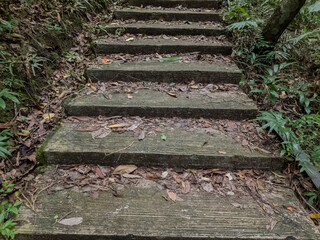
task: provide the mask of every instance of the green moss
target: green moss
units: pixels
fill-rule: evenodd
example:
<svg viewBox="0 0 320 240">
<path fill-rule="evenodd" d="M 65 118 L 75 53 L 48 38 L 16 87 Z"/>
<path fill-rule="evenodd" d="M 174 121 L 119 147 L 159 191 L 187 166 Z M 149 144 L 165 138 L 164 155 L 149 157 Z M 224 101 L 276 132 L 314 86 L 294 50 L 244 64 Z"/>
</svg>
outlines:
<svg viewBox="0 0 320 240">
<path fill-rule="evenodd" d="M 40 145 L 36 153 L 36 160 L 40 165 L 45 166 L 47 165 L 44 152 L 48 144 L 49 139 L 53 136 L 54 133 L 58 131 L 61 127 L 61 121 L 57 123 L 54 131 L 47 136 L 45 141 Z"/>
<path fill-rule="evenodd" d="M 43 143 L 41 144 L 36 153 L 36 161 L 40 164 L 44 166 L 46 165 L 45 157 L 44 155 L 44 151 L 48 143 L 48 139 Z"/>
</svg>

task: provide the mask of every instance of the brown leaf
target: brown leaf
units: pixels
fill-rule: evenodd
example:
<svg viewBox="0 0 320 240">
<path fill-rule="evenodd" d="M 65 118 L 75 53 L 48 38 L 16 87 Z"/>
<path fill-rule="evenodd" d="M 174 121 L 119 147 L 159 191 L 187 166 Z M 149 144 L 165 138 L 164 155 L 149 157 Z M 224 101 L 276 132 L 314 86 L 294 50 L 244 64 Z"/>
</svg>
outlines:
<svg viewBox="0 0 320 240">
<path fill-rule="evenodd" d="M 113 173 L 114 175 L 118 175 L 116 174 L 120 175 L 132 173 L 133 171 L 137 169 L 137 166 L 133 165 L 120 165 L 117 167 L 116 168 Z"/>
<path fill-rule="evenodd" d="M 104 176 L 101 171 L 97 166 L 95 169 L 94 169 L 96 173 L 100 178 L 104 178 Z"/>
<path fill-rule="evenodd" d="M 165 92 L 170 96 L 176 98 L 177 98 L 177 95 L 171 92 Z"/>
<path fill-rule="evenodd" d="M 259 190 L 264 190 L 264 187 L 263 182 L 259 179 L 257 179 L 257 185 Z"/>
<path fill-rule="evenodd" d="M 181 183 L 183 183 L 182 193 L 186 194 L 190 192 L 191 186 L 189 181 L 185 181 Z"/>
<path fill-rule="evenodd" d="M 54 118 L 55 114 L 53 113 L 46 113 L 44 114 L 43 115 L 43 119 L 48 123 Z"/>
<path fill-rule="evenodd" d="M 313 219 L 319 219 L 320 218 L 320 214 L 318 213 L 312 213 L 314 214 L 309 214 L 309 217 Z"/>
<path fill-rule="evenodd" d="M 171 200 L 175 202 L 178 201 L 183 201 L 183 199 L 181 199 L 181 198 L 177 196 L 177 194 L 167 189 L 167 191 L 166 191 L 168 196 Z"/>
<path fill-rule="evenodd" d="M 177 198 L 177 197 L 176 193 L 175 193 L 171 191 L 168 190 L 166 191 L 168 196 L 171 200 L 175 202 Z"/>
<path fill-rule="evenodd" d="M 138 140 L 143 140 L 145 137 L 145 132 L 146 131 L 142 130 L 140 135 L 138 136 Z"/>
<path fill-rule="evenodd" d="M 294 212 L 295 210 L 293 206 L 288 206 L 285 208 L 291 212 Z"/>
<path fill-rule="evenodd" d="M 245 139 L 243 139 L 242 142 L 242 146 L 248 146 L 248 141 Z"/>
<path fill-rule="evenodd" d="M 178 174 L 174 174 L 173 177 L 174 179 L 178 184 L 181 183 L 181 180 L 179 175 Z"/>
<path fill-rule="evenodd" d="M 125 123 L 120 123 L 118 124 L 110 125 L 109 128 L 118 128 L 129 127 L 129 124 Z"/>
<path fill-rule="evenodd" d="M 13 126 L 13 123 L 9 123 L 11 122 L 7 123 L 0 123 L 0 129 L 2 129 L 9 128 Z"/>
<path fill-rule="evenodd" d="M 111 130 L 107 128 L 103 127 L 105 128 L 101 128 L 91 133 L 92 139 L 101 139 L 107 137 L 111 132 Z"/>
</svg>

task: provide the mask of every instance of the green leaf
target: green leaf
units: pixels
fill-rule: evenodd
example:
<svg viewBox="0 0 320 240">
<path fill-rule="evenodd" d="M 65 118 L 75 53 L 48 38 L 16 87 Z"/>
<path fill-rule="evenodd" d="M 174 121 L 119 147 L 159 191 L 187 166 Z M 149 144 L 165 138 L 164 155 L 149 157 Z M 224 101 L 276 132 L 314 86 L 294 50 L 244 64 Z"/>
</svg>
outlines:
<svg viewBox="0 0 320 240">
<path fill-rule="evenodd" d="M 164 141 L 168 140 L 167 139 L 165 134 L 163 132 L 161 135 L 161 139 Z"/>
<path fill-rule="evenodd" d="M 7 98 L 16 103 L 20 103 L 18 99 L 14 96 L 13 97 L 12 93 L 10 93 L 6 95 Z"/>
<path fill-rule="evenodd" d="M 160 58 L 159 61 L 176 61 L 181 60 L 181 57 L 170 57 L 166 58 Z"/>
<path fill-rule="evenodd" d="M 3 109 L 7 108 L 6 107 L 6 105 L 3 99 L 0 97 L 0 107 Z"/>
</svg>

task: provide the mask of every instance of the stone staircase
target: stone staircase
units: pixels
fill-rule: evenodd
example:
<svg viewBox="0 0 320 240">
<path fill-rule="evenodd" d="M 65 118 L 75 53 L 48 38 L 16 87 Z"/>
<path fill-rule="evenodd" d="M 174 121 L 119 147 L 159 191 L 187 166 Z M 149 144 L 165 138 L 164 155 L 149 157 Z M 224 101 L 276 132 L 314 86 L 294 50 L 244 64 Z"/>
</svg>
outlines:
<svg viewBox="0 0 320 240">
<path fill-rule="evenodd" d="M 119 91 L 108 92 L 111 82 L 146 82 L 158 87 L 163 83 L 180 84 L 187 87 L 189 82 L 208 84 L 237 84 L 241 78 L 241 73 L 236 65 L 221 61 L 214 62 L 198 61 L 191 62 L 169 61 L 129 61 L 125 63 L 103 64 L 99 61 L 88 66 L 87 76 L 90 81 L 101 84 L 108 90 L 80 95 L 67 101 L 65 107 L 68 117 L 42 147 L 38 155 L 40 160 L 52 166 L 58 165 L 89 164 L 108 166 L 117 166 L 123 164 L 133 164 L 139 167 L 148 167 L 196 169 L 202 168 L 230 170 L 253 169 L 267 171 L 282 169 L 283 162 L 277 154 L 272 154 L 243 146 L 231 136 L 223 133 L 217 129 L 200 128 L 186 129 L 177 124 L 173 126 L 163 125 L 161 130 L 140 139 L 128 130 L 120 134 L 111 130 L 101 138 L 95 138 L 87 129 L 91 127 L 84 119 L 91 118 L 100 123 L 119 116 L 130 117 L 152 118 L 152 122 L 159 122 L 157 118 L 175 119 L 202 118 L 233 121 L 244 121 L 255 118 L 258 110 L 253 101 L 240 91 L 195 91 L 176 94 L 152 88 L 142 88 L 131 93 Z M 102 191 L 96 199 L 76 188 L 66 189 L 49 194 L 43 191 L 37 199 L 37 208 L 34 212 L 25 206 L 21 207 L 19 219 L 21 222 L 17 239 L 52 239 L 56 240 L 91 239 L 252 239 L 319 239 L 315 227 L 290 189 L 274 185 L 271 190 L 260 189 L 261 203 L 256 197 L 249 194 L 238 195 L 230 194 L 222 195 L 196 190 L 184 195 L 182 201 L 172 201 L 164 196 L 166 190 L 155 181 L 139 180 L 135 184 L 124 187 L 121 197 L 116 197 L 109 191 Z M 133 0 L 130 4 L 138 6 L 154 5 L 154 8 L 126 8 L 114 11 L 114 23 L 107 27 L 108 32 L 115 34 L 120 27 L 125 33 L 156 36 L 152 38 L 137 37 L 132 41 L 126 41 L 123 37 L 115 36 L 104 37 L 96 41 L 96 53 L 102 56 L 122 53 L 129 54 L 187 54 L 194 51 L 203 54 L 227 56 L 231 54 L 232 46 L 222 35 L 226 33 L 221 24 L 220 0 Z M 55 216 L 66 216 L 71 217 L 81 217 L 81 224 L 62 225 L 56 222 Z M 162 34 L 177 36 L 201 35 L 212 37 L 213 41 L 198 41 L 193 38 L 156 38 Z M 49 168 L 44 175 L 48 178 L 57 168 Z M 171 9 L 179 5 L 190 8 L 190 10 Z M 211 8 L 200 11 L 191 8 Z M 294 211 L 290 211 L 285 206 L 293 206 Z M 152 23 L 139 21 L 157 20 Z M 202 20 L 212 24 L 201 24 Z M 267 204 L 273 211 L 267 211 Z M 230 188 L 237 191 L 231 183 Z"/>
</svg>

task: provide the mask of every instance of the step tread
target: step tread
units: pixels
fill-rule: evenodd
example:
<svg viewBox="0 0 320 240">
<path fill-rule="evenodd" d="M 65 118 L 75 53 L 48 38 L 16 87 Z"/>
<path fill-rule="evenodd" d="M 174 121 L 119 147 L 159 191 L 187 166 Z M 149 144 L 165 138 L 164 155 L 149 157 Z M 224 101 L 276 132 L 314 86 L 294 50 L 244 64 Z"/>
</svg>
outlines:
<svg viewBox="0 0 320 240">
<path fill-rule="evenodd" d="M 306 239 L 319 239 L 318 231 L 298 201 L 291 189 L 275 186 L 271 193 L 263 190 L 259 193 L 263 196 L 263 203 L 253 198 L 249 193 L 223 196 L 211 193 L 192 191 L 187 194 L 177 194 L 184 200 L 175 202 L 169 200 L 165 200 L 166 192 L 161 186 L 155 182 L 142 179 L 138 180 L 136 184 L 127 186 L 120 191 L 121 197 L 114 197 L 110 191 L 100 191 L 98 197 L 94 198 L 89 194 L 84 193 L 77 188 L 65 189 L 49 195 L 44 190 L 37 199 L 37 211 L 34 212 L 24 206 L 19 209 L 19 219 L 23 221 L 22 226 L 18 226 L 19 234 L 17 240 L 59 239 L 63 240 L 88 239 L 124 238 L 133 239 L 214 239 Z M 55 222 L 55 216 L 67 218 L 79 217 L 83 219 L 82 223 L 74 226 L 68 226 Z M 277 210 L 269 215 L 264 212 L 262 207 L 267 204 L 274 205 Z M 294 206 L 294 212 L 290 212 L 287 207 Z M 273 227 L 270 231 L 271 224 Z"/>
<path fill-rule="evenodd" d="M 190 63 L 168 62 L 133 62 L 129 63 L 120 64 L 114 63 L 109 65 L 95 64 L 91 64 L 86 72 L 91 81 L 136 81 L 167 82 L 183 82 L 188 81 L 216 83 L 238 83 L 241 78 L 241 72 L 237 66 L 221 63 L 210 63 L 204 62 Z"/>
<path fill-rule="evenodd" d="M 277 154 L 268 154 L 247 148 L 238 143 L 231 137 L 226 135 L 218 130 L 210 129 L 211 135 L 207 133 L 208 129 L 192 129 L 189 131 L 182 129 L 163 128 L 161 133 L 157 132 L 146 134 L 145 139 L 140 141 L 134 136 L 132 131 L 126 131 L 121 134 L 112 132 L 104 138 L 100 139 L 92 139 L 91 132 L 84 132 L 80 129 L 87 128 L 88 123 L 83 122 L 75 123 L 66 120 L 47 142 L 43 151 L 43 157 L 46 162 L 50 164 L 65 164 L 88 163 L 106 165 L 129 164 L 135 164 L 139 166 L 175 166 L 191 168 L 204 167 L 236 169 L 252 168 L 263 169 L 277 169 L 282 168 L 283 162 Z M 161 139 L 162 133 L 166 136 L 166 142 Z"/>
<path fill-rule="evenodd" d="M 173 10 L 143 9 L 122 9 L 114 11 L 114 19 L 120 19 L 124 20 L 128 19 L 145 20 L 150 19 L 157 20 L 161 19 L 165 21 L 187 20 L 192 22 L 193 21 L 212 21 L 214 22 L 222 20 L 222 16 L 221 11 L 199 12 L 187 10 L 180 10 L 182 11 Z"/>
<path fill-rule="evenodd" d="M 155 117 L 206 117 L 232 119 L 240 119 L 251 118 L 256 115 L 258 110 L 254 102 L 243 93 L 230 91 L 226 92 L 211 92 L 208 90 L 190 92 L 188 93 L 178 93 L 174 97 L 165 92 L 156 91 L 148 89 L 141 89 L 131 94 L 132 99 L 129 99 L 127 93 L 118 93 L 110 91 L 103 94 L 86 95 L 75 98 L 68 102 L 66 107 L 68 115 L 74 115 L 97 116 L 102 115 L 106 116 L 119 115 L 127 116 L 127 115 Z M 111 94 L 111 99 L 105 98 Z"/>
<path fill-rule="evenodd" d="M 127 33 L 131 33 L 136 34 L 138 33 L 152 35 L 159 35 L 164 34 L 173 36 L 176 35 L 195 35 L 216 36 L 221 35 L 225 33 L 225 31 L 223 27 L 208 25 L 186 24 L 181 24 L 169 25 L 157 23 L 148 24 L 136 23 L 131 23 L 129 24 L 111 24 L 106 26 L 105 29 L 109 33 L 113 34 L 121 27 Z"/>
<path fill-rule="evenodd" d="M 158 9 L 136 9 L 127 8 L 123 9 L 115 10 L 114 13 L 124 12 L 128 12 L 147 13 L 165 13 L 184 14 L 188 14 L 205 15 L 221 15 L 221 11 L 219 10 L 210 10 L 209 12 L 207 11 L 201 11 L 183 10 L 176 10 Z"/>
<path fill-rule="evenodd" d="M 232 45 L 228 41 L 210 42 L 198 42 L 190 40 L 158 39 L 160 38 L 150 39 L 136 39 L 132 41 L 125 41 L 125 39 L 114 39 L 103 38 L 95 40 L 96 52 L 99 54 L 127 53 L 132 54 L 169 53 L 176 53 L 199 52 L 205 54 L 218 54 L 227 55 L 231 54 L 232 50 Z"/>
<path fill-rule="evenodd" d="M 190 40 L 186 40 L 162 39 L 157 38 L 155 39 L 135 39 L 132 41 L 127 41 L 123 39 L 113 39 L 101 38 L 94 41 L 97 46 L 102 45 L 118 45 L 122 46 L 126 45 L 134 47 L 135 46 L 209 46 L 207 47 L 214 46 L 232 46 L 231 43 L 226 40 L 222 42 L 223 41 L 215 42 L 199 42 Z"/>
<path fill-rule="evenodd" d="M 129 4 L 132 5 L 136 6 L 147 5 L 159 6 L 168 7 L 172 7 L 176 6 L 181 5 L 194 8 L 206 7 L 208 8 L 210 7 L 217 8 L 221 5 L 222 1 L 218 0 L 170 0 L 129 0 Z"/>
</svg>

